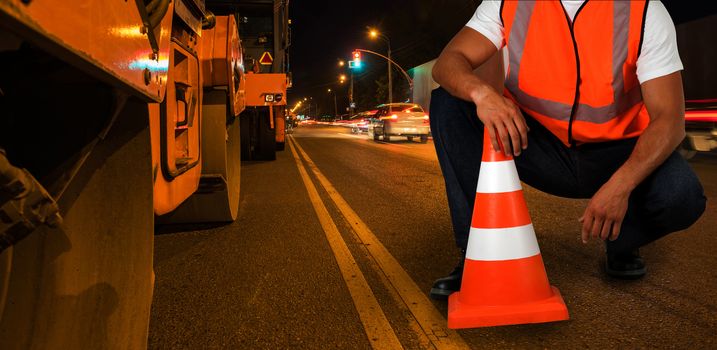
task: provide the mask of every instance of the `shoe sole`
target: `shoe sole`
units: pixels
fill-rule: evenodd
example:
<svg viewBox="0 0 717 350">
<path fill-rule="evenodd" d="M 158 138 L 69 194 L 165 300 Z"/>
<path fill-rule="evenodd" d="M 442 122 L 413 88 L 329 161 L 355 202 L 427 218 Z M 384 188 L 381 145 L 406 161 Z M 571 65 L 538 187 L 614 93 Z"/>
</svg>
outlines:
<svg viewBox="0 0 717 350">
<path fill-rule="evenodd" d="M 619 279 L 632 280 L 639 279 L 645 276 L 646 272 L 646 268 L 644 267 L 640 269 L 630 270 L 612 270 L 606 262 L 604 267 L 607 274 L 611 277 Z"/>
<path fill-rule="evenodd" d="M 432 299 L 437 300 L 448 300 L 448 297 L 456 291 L 454 291 L 449 290 L 432 288 L 429 294 Z"/>
</svg>

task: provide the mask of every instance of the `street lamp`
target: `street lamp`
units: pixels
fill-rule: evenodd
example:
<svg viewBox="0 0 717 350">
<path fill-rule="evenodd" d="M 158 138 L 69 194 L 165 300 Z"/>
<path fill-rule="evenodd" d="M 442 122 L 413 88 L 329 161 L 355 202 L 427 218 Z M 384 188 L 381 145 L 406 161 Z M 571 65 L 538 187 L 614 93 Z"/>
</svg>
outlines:
<svg viewBox="0 0 717 350">
<path fill-rule="evenodd" d="M 354 103 L 353 96 L 353 80 L 354 82 L 353 75 L 354 77 L 353 72 L 352 70 L 350 75 L 351 79 L 349 89 L 349 102 L 350 114 L 353 114 Z M 345 82 L 347 78 L 345 74 L 341 74 L 339 77 L 339 81 L 341 84 L 345 83 Z"/>
<path fill-rule="evenodd" d="M 388 50 L 388 55 L 387 53 L 388 61 L 388 100 L 389 104 L 392 103 L 392 81 L 391 52 L 391 48 L 390 39 L 385 35 L 384 35 L 374 28 L 369 28 L 369 36 L 373 39 L 380 38 L 386 41 Z"/>
<path fill-rule="evenodd" d="M 327 91 L 329 93 L 333 93 L 334 102 L 335 112 L 334 118 L 338 118 L 337 105 L 336 95 L 335 91 L 334 91 L 330 88 L 328 88 Z"/>
<path fill-rule="evenodd" d="M 301 106 L 302 102 L 303 101 L 298 101 L 300 102 L 297 102 L 293 109 L 292 108 L 291 113 L 293 113 Z"/>
<path fill-rule="evenodd" d="M 299 101 L 298 106 L 302 106 L 302 102 L 307 102 L 302 110 L 305 108 L 308 109 L 308 116 L 311 116 L 312 108 L 312 104 L 313 98 L 311 97 L 305 97 L 304 96 L 303 101 Z M 315 112 L 317 112 L 316 109 Z"/>
</svg>

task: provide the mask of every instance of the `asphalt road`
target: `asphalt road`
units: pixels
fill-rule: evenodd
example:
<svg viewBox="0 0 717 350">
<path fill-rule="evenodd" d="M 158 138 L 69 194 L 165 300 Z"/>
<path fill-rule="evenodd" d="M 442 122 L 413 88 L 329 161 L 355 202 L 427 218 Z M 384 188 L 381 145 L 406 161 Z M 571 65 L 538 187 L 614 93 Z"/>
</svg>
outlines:
<svg viewBox="0 0 717 350">
<path fill-rule="evenodd" d="M 717 228 L 717 156 L 700 154 L 690 162 L 702 181 L 709 200 L 706 213 L 692 228 L 669 236 L 640 250 L 648 265 L 648 274 L 643 280 L 626 282 L 609 279 L 600 268 L 605 258 L 600 242 L 580 243 L 578 219 L 587 201 L 558 198 L 524 187 L 526 196 L 550 282 L 559 288 L 570 312 L 570 321 L 561 322 L 452 331 L 445 330 L 445 320 L 447 303 L 425 300 L 433 280 L 448 273 L 459 259 L 453 242 L 443 182 L 433 146 L 399 139 L 389 144 L 370 141 L 341 127 L 306 126 L 296 129 L 292 137 L 316 165 L 296 161 L 291 149 L 278 153 L 278 161 L 242 163 L 242 190 L 239 220 L 230 225 L 158 227 L 155 242 L 155 290 L 150 329 L 150 347 L 160 349 L 263 348 L 366 349 L 387 338 L 365 325 L 384 316 L 390 333 L 407 349 L 431 348 L 455 340 L 454 347 L 485 348 L 679 348 L 700 349 L 717 348 Z M 297 163 L 303 168 L 318 193 L 312 198 Z M 369 306 L 370 313 L 363 313 L 362 302 L 377 302 L 380 310 Z M 376 241 L 366 242 L 366 232 L 375 235 Z M 401 280 L 397 269 L 405 272 L 409 281 Z M 318 171 L 335 191 L 322 184 Z M 346 210 L 355 212 L 357 218 L 347 219 Z M 336 249 L 344 241 L 349 253 Z M 322 203 L 328 215 L 317 214 Z M 413 284 L 421 297 L 410 294 Z M 343 205 L 336 201 L 337 194 L 346 201 Z M 347 266 L 357 268 L 346 276 Z M 337 233 L 331 237 L 331 221 Z"/>
</svg>

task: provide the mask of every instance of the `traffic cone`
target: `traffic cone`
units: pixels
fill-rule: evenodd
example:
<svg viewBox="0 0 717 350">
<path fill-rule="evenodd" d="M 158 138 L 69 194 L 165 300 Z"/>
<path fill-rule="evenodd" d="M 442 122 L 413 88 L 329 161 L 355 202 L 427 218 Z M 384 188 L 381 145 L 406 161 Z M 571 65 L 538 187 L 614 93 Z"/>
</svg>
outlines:
<svg viewBox="0 0 717 350">
<path fill-rule="evenodd" d="M 493 150 L 487 130 L 484 135 L 483 153 L 472 220 L 463 273 L 461 290 L 450 295 L 448 307 L 448 327 L 454 329 L 557 321 L 569 319 L 568 312 L 558 289 L 549 284 L 513 158 Z"/>
</svg>

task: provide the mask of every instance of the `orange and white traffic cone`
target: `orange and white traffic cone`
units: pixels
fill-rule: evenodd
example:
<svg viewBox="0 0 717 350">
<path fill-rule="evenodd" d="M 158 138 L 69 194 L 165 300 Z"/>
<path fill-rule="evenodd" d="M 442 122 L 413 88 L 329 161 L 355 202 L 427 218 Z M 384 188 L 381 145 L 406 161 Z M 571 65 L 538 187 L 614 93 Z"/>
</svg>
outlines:
<svg viewBox="0 0 717 350">
<path fill-rule="evenodd" d="M 549 284 L 540 252 L 513 158 L 493 150 L 487 131 L 484 136 L 483 152 L 476 197 L 463 274 L 461 290 L 450 295 L 448 307 L 448 327 L 454 329 L 557 321 L 569 319 L 568 312 L 558 289 Z"/>
</svg>

